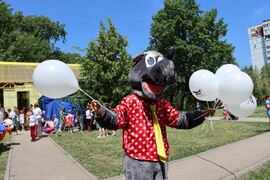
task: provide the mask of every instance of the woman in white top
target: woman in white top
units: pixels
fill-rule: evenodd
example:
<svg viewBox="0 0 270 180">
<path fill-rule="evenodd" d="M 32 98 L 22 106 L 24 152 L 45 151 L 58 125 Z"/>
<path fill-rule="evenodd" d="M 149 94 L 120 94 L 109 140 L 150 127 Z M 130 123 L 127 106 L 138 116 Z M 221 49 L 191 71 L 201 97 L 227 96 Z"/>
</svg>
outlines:
<svg viewBox="0 0 270 180">
<path fill-rule="evenodd" d="M 42 135 L 42 123 L 41 118 L 42 112 L 40 108 L 39 107 L 38 103 L 35 103 L 34 105 L 34 109 L 32 110 L 33 114 L 34 115 L 37 122 L 38 122 L 36 130 L 36 137 L 41 137 Z"/>
</svg>

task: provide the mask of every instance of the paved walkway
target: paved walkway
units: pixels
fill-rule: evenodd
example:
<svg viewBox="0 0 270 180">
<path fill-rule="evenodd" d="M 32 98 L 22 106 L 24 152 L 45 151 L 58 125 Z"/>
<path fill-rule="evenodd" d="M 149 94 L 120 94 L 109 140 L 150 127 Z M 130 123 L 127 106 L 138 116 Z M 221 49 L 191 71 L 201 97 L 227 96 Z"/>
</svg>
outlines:
<svg viewBox="0 0 270 180">
<path fill-rule="evenodd" d="M 13 144 L 9 154 L 9 158 L 5 175 L 5 180 L 91 180 L 96 178 L 88 172 L 80 165 L 74 160 L 70 157 L 55 143 L 48 137 L 43 137 L 39 140 L 32 142 L 30 140 L 30 135 L 29 131 L 25 131 L 27 132 L 22 132 L 18 135 L 13 136 Z"/>
<path fill-rule="evenodd" d="M 232 179 L 237 179 L 267 162 L 270 158 L 270 132 L 265 132 L 267 133 L 250 138 L 214 149 L 189 157 L 175 161 L 170 162 L 169 169 L 169 180 L 209 180 Z M 48 137 L 44 137 L 36 142 L 31 142 L 29 132 L 21 132 L 20 135 L 13 136 L 13 147 L 10 152 L 7 168 L 5 176 L 5 180 L 72 180 L 89 180 L 96 179 L 93 175 L 88 172 L 74 160 L 69 156 L 55 143 Z M 249 119 L 245 118 L 241 118 L 237 121 L 249 121 L 268 122 L 267 118 L 260 119 L 256 118 Z M 121 179 L 125 179 L 123 175 L 117 177 L 109 178 L 112 180 Z M 220 118 L 215 118 L 216 120 Z"/>
<path fill-rule="evenodd" d="M 170 162 L 169 165 L 169 180 L 236 180 L 242 177 L 252 171 L 263 165 L 270 160 L 270 132 L 266 132 L 266 133 L 240 141 L 230 144 L 214 149 L 192 156 L 178 160 Z M 268 118 L 241 118 L 235 121 L 236 122 L 240 121 L 245 122 L 268 122 Z M 117 177 L 110 178 L 110 180 L 125 180 L 124 176 L 119 176 Z M 218 120 L 222 119 L 221 117 L 217 117 L 212 120 Z"/>
</svg>

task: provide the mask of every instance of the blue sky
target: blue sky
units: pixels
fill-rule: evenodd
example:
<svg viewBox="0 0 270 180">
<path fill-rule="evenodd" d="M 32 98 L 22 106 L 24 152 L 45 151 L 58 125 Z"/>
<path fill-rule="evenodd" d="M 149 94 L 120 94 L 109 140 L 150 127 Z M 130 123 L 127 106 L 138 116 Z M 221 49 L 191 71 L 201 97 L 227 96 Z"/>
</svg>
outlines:
<svg viewBox="0 0 270 180">
<path fill-rule="evenodd" d="M 133 56 L 142 51 L 148 46 L 150 34 L 150 29 L 152 21 L 152 16 L 156 14 L 163 6 L 163 0 L 138 0 L 134 1 L 120 0 L 65 0 L 3 0 L 10 5 L 16 11 L 22 11 L 24 15 L 42 15 L 47 16 L 54 21 L 58 21 L 65 25 L 65 29 L 68 33 L 66 37 L 66 44 L 57 44 L 64 52 L 77 52 L 70 47 L 75 46 L 82 48 L 86 48 L 90 40 L 96 39 L 100 25 L 100 21 L 106 22 L 106 17 L 110 17 L 120 33 L 129 40 L 128 52 Z M 235 46 L 234 56 L 240 67 L 251 66 L 251 59 L 249 47 L 249 42 L 247 29 L 252 26 L 260 24 L 266 19 L 270 19 L 270 0 L 258 0 L 252 1 L 248 0 L 226 0 L 222 1 L 216 0 L 197 0 L 201 10 L 207 11 L 215 7 L 218 11 L 218 18 L 224 18 L 224 22 L 228 24 L 228 32 L 225 38 L 228 42 Z"/>
</svg>

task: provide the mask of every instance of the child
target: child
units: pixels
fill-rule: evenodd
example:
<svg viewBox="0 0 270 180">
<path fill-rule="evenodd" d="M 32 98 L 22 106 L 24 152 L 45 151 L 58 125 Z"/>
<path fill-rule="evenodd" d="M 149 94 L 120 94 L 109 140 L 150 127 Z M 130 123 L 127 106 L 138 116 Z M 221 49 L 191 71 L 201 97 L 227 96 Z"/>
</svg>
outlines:
<svg viewBox="0 0 270 180">
<path fill-rule="evenodd" d="M 223 120 L 227 120 L 228 118 L 228 111 L 224 106 L 223 113 Z"/>
<path fill-rule="evenodd" d="M 33 115 L 32 111 L 29 111 L 28 113 L 28 117 L 27 119 L 29 122 L 30 133 L 31 139 L 32 142 L 36 140 L 36 138 L 35 134 L 36 128 L 38 123 L 36 117 L 35 119 L 35 115 Z"/>
<path fill-rule="evenodd" d="M 72 115 L 70 110 L 68 110 L 68 115 L 66 117 L 66 124 L 68 131 L 68 133 L 73 133 L 73 124 L 74 116 Z"/>
<path fill-rule="evenodd" d="M 53 115 L 54 119 L 54 121 L 53 119 L 55 131 L 56 133 L 59 129 L 60 121 L 57 116 L 56 114 Z"/>
<path fill-rule="evenodd" d="M 25 120 L 24 122 L 25 118 L 23 110 L 20 110 L 19 118 L 21 127 L 22 127 L 22 130 L 20 131 L 25 131 L 24 126 Z"/>
</svg>

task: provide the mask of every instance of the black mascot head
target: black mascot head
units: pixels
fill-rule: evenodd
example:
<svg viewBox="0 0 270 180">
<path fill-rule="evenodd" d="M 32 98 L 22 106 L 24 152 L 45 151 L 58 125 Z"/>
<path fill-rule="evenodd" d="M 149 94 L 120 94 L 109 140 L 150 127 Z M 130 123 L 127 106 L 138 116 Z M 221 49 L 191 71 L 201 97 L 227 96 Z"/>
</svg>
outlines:
<svg viewBox="0 0 270 180">
<path fill-rule="evenodd" d="M 172 60 L 173 55 L 173 50 L 169 50 L 171 51 L 167 57 L 164 56 L 158 52 L 154 51 L 149 51 L 141 53 L 134 58 L 133 61 L 134 63 L 129 73 L 128 80 L 132 87 L 134 93 L 145 99 L 152 100 L 154 101 L 161 97 L 162 93 L 171 85 L 176 82 L 176 74 L 174 64 Z"/>
</svg>

